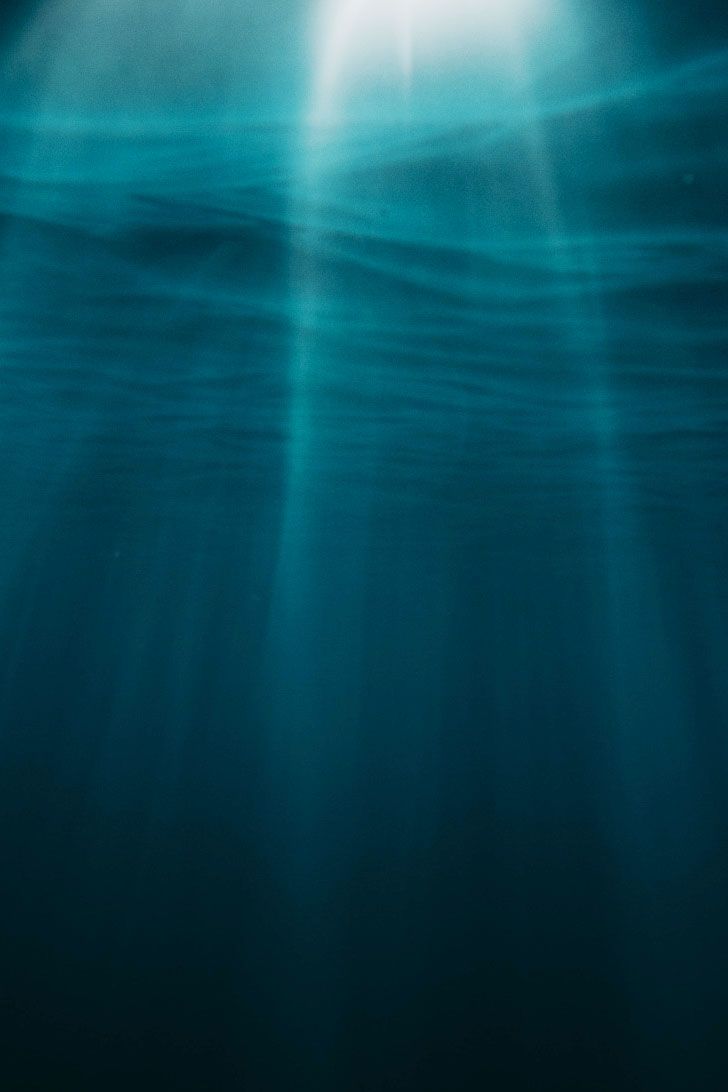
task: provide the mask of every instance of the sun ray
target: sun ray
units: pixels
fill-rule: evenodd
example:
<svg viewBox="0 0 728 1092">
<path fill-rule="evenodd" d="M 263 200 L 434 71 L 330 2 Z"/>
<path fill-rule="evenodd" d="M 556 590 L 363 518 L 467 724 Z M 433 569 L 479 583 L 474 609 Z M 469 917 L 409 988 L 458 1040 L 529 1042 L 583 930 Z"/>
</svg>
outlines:
<svg viewBox="0 0 728 1092">
<path fill-rule="evenodd" d="M 488 54 L 494 57 L 510 53 L 547 14 L 555 0 L 367 0 L 326 0 L 320 7 L 315 42 L 315 76 L 311 120 L 315 127 L 333 124 L 342 112 L 342 103 L 359 84 L 371 85 L 374 80 L 381 86 L 394 79 L 397 86 L 409 88 L 414 78 L 432 64 L 440 65 L 445 58 L 456 69 L 476 56 Z"/>
</svg>

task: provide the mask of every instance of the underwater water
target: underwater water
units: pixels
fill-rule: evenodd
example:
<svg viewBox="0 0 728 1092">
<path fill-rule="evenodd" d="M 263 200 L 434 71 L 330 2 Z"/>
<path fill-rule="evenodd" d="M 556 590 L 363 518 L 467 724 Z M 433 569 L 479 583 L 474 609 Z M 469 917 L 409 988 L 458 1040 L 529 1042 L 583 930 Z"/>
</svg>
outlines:
<svg viewBox="0 0 728 1092">
<path fill-rule="evenodd" d="M 14 7 L 3 24 L 0 112 L 0 799 L 2 830 L 0 1088 L 13 1090 L 200 1089 L 258 1092 L 501 1092 L 707 1092 L 726 1088 L 728 999 L 728 17 L 706 3 L 563 3 L 528 27 L 492 23 L 442 44 L 416 21 L 406 48 L 379 43 L 393 29 L 381 4 L 316 15 L 311 3 L 60 0 Z"/>
</svg>

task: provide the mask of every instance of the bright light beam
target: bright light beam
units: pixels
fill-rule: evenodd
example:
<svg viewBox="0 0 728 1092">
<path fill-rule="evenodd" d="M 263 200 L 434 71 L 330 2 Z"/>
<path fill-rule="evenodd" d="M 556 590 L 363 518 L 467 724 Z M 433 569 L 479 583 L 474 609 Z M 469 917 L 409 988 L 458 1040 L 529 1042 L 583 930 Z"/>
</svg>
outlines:
<svg viewBox="0 0 728 1092">
<path fill-rule="evenodd" d="M 317 75 L 312 119 L 314 123 L 327 124 L 336 120 L 342 97 L 349 86 L 399 76 L 409 83 L 414 72 L 445 63 L 455 65 L 479 55 L 511 51 L 514 41 L 526 38 L 542 20 L 553 0 L 327 0 L 322 4 L 317 36 Z"/>
</svg>

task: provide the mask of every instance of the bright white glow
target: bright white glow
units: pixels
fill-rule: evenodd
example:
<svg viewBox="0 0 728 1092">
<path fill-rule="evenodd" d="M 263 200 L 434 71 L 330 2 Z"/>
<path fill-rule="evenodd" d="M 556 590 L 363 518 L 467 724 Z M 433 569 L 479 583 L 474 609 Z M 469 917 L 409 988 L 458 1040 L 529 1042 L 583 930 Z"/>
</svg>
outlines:
<svg viewBox="0 0 728 1092">
<path fill-rule="evenodd" d="M 344 85 L 371 81 L 372 77 L 396 73 L 407 82 L 423 68 L 449 60 L 454 64 L 463 59 L 512 47 L 515 41 L 526 36 L 542 17 L 551 0 L 323 0 L 318 31 L 318 56 L 314 119 L 323 122 L 332 120 Z"/>
</svg>

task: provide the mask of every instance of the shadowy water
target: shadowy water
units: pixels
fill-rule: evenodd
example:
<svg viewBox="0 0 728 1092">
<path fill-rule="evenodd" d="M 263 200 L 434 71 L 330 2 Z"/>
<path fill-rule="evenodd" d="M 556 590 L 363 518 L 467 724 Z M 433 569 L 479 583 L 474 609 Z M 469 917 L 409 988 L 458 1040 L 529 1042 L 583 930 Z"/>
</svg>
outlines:
<svg viewBox="0 0 728 1092">
<path fill-rule="evenodd" d="M 727 35 L 706 6 L 612 4 L 610 20 L 587 5 L 582 44 L 519 84 L 437 103 L 437 82 L 409 114 L 361 113 L 324 134 L 307 132 L 302 6 L 278 2 L 267 17 L 165 1 L 156 17 L 120 3 L 113 21 L 71 1 L 20 12 L 6 41 L 0 145 L 0 792 L 3 838 L 3 1089 L 243 1089 L 253 1092 L 436 1090 L 708 1092 L 725 1088 L 728 705 L 728 365 Z"/>
</svg>

